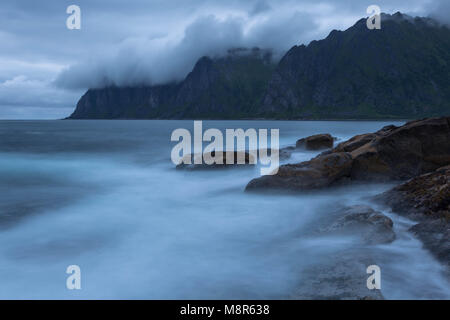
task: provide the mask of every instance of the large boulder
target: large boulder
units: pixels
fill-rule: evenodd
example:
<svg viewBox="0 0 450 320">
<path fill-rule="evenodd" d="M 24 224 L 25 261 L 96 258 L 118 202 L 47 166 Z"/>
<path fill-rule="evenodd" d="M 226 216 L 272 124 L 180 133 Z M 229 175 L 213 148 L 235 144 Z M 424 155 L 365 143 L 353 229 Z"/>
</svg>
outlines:
<svg viewBox="0 0 450 320">
<path fill-rule="evenodd" d="M 430 172 L 442 166 L 450 164 L 450 117 L 445 118 L 434 118 L 410 122 L 400 127 L 391 126 L 386 127 L 375 133 L 373 139 L 359 147 L 350 151 L 354 160 L 354 164 L 352 170 L 352 179 L 368 179 L 385 180 L 408 179 L 424 173 Z M 349 148 L 352 144 L 347 144 L 342 146 L 338 146 L 335 152 L 340 152 L 342 148 Z M 369 136 L 359 138 L 363 140 L 370 140 Z"/>
<path fill-rule="evenodd" d="M 349 153 L 335 153 L 324 156 L 317 157 L 309 161 L 303 162 L 299 164 L 290 164 L 281 166 L 277 174 L 269 176 L 263 176 L 253 180 L 247 185 L 246 190 L 262 189 L 267 188 L 293 189 L 300 190 L 322 188 L 330 185 L 341 178 L 350 176 L 352 165 L 352 159 Z"/>
<path fill-rule="evenodd" d="M 450 116 L 440 118 L 433 118 L 409 122 L 402 126 L 387 126 L 374 133 L 358 135 L 345 142 L 341 143 L 331 150 L 325 152 L 313 159 L 299 164 L 292 164 L 281 166 L 279 172 L 272 176 L 265 176 L 253 180 L 248 184 L 247 189 L 269 188 L 273 187 L 289 189 L 306 189 L 327 187 L 346 178 L 353 180 L 369 180 L 382 181 L 408 179 L 424 173 L 431 172 L 442 166 L 450 165 Z"/>
<path fill-rule="evenodd" d="M 329 148 L 332 148 L 334 143 L 335 138 L 333 137 L 329 134 L 316 134 L 318 135 L 313 135 L 305 138 L 299 139 L 296 143 L 296 147 L 299 148 L 304 148 L 308 150 L 317 150 Z"/>
</svg>

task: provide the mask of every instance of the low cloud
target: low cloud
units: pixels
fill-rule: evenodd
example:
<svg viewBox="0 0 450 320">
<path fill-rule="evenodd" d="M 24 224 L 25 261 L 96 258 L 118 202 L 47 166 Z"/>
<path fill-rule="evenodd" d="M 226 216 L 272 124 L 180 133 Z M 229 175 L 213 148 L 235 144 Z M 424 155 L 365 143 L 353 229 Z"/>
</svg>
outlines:
<svg viewBox="0 0 450 320">
<path fill-rule="evenodd" d="M 450 1 L 448 0 L 434 0 L 431 5 L 431 10 L 430 17 L 431 17 L 439 21 L 444 24 L 449 25 L 450 25 Z"/>
<path fill-rule="evenodd" d="M 124 86 L 161 84 L 182 79 L 189 73 L 197 60 L 203 56 L 218 56 L 226 54 L 228 49 L 242 47 L 259 47 L 265 49 L 274 49 L 279 56 L 293 45 L 312 39 L 317 26 L 310 16 L 304 13 L 298 12 L 288 13 L 283 12 L 267 17 L 260 17 L 254 20 L 238 16 L 232 16 L 222 19 L 212 15 L 200 17 L 186 27 L 183 38 L 177 42 L 171 41 L 166 38 L 132 38 L 122 42 L 111 52 L 103 52 L 95 57 L 72 66 L 61 73 L 55 82 L 57 86 L 71 89 L 103 87 L 110 85 Z"/>
</svg>

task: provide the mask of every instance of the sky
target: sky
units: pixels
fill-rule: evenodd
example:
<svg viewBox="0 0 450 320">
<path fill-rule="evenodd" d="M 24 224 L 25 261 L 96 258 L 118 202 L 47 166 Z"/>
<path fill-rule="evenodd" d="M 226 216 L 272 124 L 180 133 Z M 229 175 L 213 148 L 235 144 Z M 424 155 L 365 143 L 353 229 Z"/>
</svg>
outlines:
<svg viewBox="0 0 450 320">
<path fill-rule="evenodd" d="M 332 29 L 345 30 L 361 18 L 369 16 L 365 11 L 369 5 L 377 4 L 384 13 L 402 12 L 414 16 L 432 16 L 446 23 L 450 16 L 450 0 L 228 0 L 57 0 L 0 0 L 0 119 L 60 119 L 72 114 L 78 100 L 87 89 L 114 84 L 120 86 L 146 84 L 157 84 L 183 79 L 200 57 L 206 55 L 212 56 L 223 54 L 228 48 L 243 47 L 257 47 L 274 50 L 275 57 L 281 57 L 290 47 L 326 37 Z M 68 16 L 66 10 L 69 5 L 78 5 L 81 10 L 81 29 L 67 29 L 66 22 Z"/>
</svg>

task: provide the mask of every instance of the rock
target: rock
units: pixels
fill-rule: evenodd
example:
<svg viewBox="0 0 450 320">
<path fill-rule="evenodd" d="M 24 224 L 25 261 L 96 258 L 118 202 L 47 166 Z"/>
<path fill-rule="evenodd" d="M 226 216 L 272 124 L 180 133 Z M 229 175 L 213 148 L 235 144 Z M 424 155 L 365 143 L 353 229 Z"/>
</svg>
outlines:
<svg viewBox="0 0 450 320">
<path fill-rule="evenodd" d="M 389 243 L 395 240 L 396 236 L 393 230 L 393 222 L 390 218 L 378 211 L 374 210 L 368 206 L 360 205 L 347 207 L 342 210 L 344 215 L 333 223 L 332 225 L 324 229 L 325 232 L 332 232 L 347 233 L 355 236 L 356 235 L 362 238 L 363 242 L 367 244 L 378 244 Z"/>
<path fill-rule="evenodd" d="M 282 148 L 279 151 L 279 159 L 282 160 L 286 160 L 290 158 L 292 154 L 296 149 L 294 146 L 290 146 Z"/>
<path fill-rule="evenodd" d="M 450 117 L 442 118 L 434 118 L 410 122 L 400 127 L 386 127 L 376 132 L 373 140 L 351 151 L 354 162 L 352 170 L 352 179 L 391 180 L 404 179 L 408 179 L 424 173 L 430 172 L 442 166 L 450 164 Z M 359 138 L 366 141 L 371 138 L 367 136 Z M 341 152 L 340 147 L 338 146 L 336 151 Z M 344 145 L 343 148 L 350 146 Z"/>
<path fill-rule="evenodd" d="M 357 245 L 331 252 L 301 270 L 303 276 L 301 281 L 292 295 L 291 299 L 328 299 L 351 300 L 378 300 L 384 298 L 381 290 L 369 290 L 366 285 L 368 276 L 366 271 L 368 266 L 379 263 L 374 250 L 368 250 L 367 245 L 382 244 L 392 242 L 395 238 L 392 220 L 383 214 L 367 206 L 357 205 L 336 210 L 332 215 L 337 214 L 338 218 L 331 224 L 319 229 L 319 237 L 323 238 L 324 231 L 334 239 L 343 235 L 358 236 L 363 240 L 363 246 L 357 241 Z"/>
<path fill-rule="evenodd" d="M 247 191 L 256 189 L 267 188 L 273 188 L 301 190 L 321 188 L 330 185 L 341 178 L 351 175 L 352 159 L 349 153 L 334 153 L 325 156 L 317 157 L 309 161 L 298 164 L 290 164 L 281 166 L 277 174 L 270 176 L 264 176 L 250 181 L 246 188 Z"/>
<path fill-rule="evenodd" d="M 379 300 L 384 298 L 381 290 L 369 290 L 366 285 L 368 276 L 366 270 L 368 265 L 379 264 L 373 250 L 368 250 L 366 245 L 382 244 L 392 242 L 395 238 L 392 220 L 383 214 L 367 206 L 361 205 L 341 208 L 335 212 L 339 217 L 330 225 L 319 229 L 321 238 L 324 232 L 331 235 L 333 239 L 337 236 L 347 235 L 360 237 L 363 241 L 363 246 L 358 245 L 327 254 L 323 258 L 301 270 L 303 276 L 301 281 L 292 295 L 291 299 L 328 299 L 351 300 Z"/>
<path fill-rule="evenodd" d="M 411 219 L 419 222 L 410 229 L 438 259 L 446 263 L 450 271 L 450 166 L 445 166 L 431 173 L 421 175 L 406 182 L 376 197 L 375 200 L 379 201 L 391 207 L 393 211 L 399 214 L 404 215 Z"/>
<path fill-rule="evenodd" d="M 236 151 L 232 152 L 230 151 L 222 152 L 222 160 L 223 164 L 213 164 L 209 165 L 204 162 L 206 156 L 215 157 L 215 150 L 214 152 L 204 154 L 203 155 L 199 154 L 194 154 L 196 155 L 189 154 L 183 157 L 183 160 L 176 167 L 176 169 L 187 169 L 191 170 L 200 169 L 214 169 L 227 168 L 231 166 L 244 165 L 252 165 L 256 163 L 255 159 L 252 155 L 247 152 Z M 226 161 L 227 155 L 229 155 L 232 154 L 234 158 L 234 162 L 231 164 L 227 164 Z M 239 156 L 243 156 L 246 164 L 238 164 L 237 160 Z M 195 164 L 194 161 L 196 159 L 203 159 L 202 164 Z M 187 159 L 191 159 L 191 164 L 183 163 Z"/>
<path fill-rule="evenodd" d="M 351 152 L 374 140 L 377 136 L 377 135 L 373 133 L 369 133 L 367 134 L 363 134 L 355 136 L 348 140 L 339 144 L 331 152 Z"/>
<path fill-rule="evenodd" d="M 382 290 L 369 290 L 366 285 L 368 275 L 366 271 L 367 266 L 374 264 L 378 264 L 375 258 L 366 250 L 349 249 L 334 253 L 326 257 L 324 263 L 315 264 L 305 270 L 301 270 L 303 277 L 297 288 L 290 297 L 292 299 L 325 300 L 323 299 L 342 300 L 384 300 Z"/>
<path fill-rule="evenodd" d="M 279 171 L 276 175 L 263 177 L 253 180 L 248 184 L 247 189 L 268 188 L 272 187 L 298 190 L 327 187 L 344 179 L 364 181 L 380 181 L 409 179 L 418 175 L 431 172 L 442 166 L 450 165 L 450 116 L 440 118 L 433 118 L 409 122 L 400 127 L 388 126 L 374 133 L 358 135 L 309 161 L 281 166 Z"/>
<path fill-rule="evenodd" d="M 278 149 L 279 156 L 279 160 L 286 160 L 290 158 L 292 154 L 292 153 L 296 151 L 296 148 L 293 146 L 289 146 L 285 147 Z M 276 149 L 272 149 L 268 148 L 270 149 L 258 149 L 259 154 L 263 151 L 265 151 L 266 154 L 269 155 L 273 152 L 277 150 Z"/>
<path fill-rule="evenodd" d="M 317 150 L 329 148 L 332 148 L 335 138 L 333 137 L 329 134 L 316 134 L 318 135 L 313 135 L 305 138 L 299 139 L 296 143 L 296 147 L 299 148 L 304 148 L 308 150 Z"/>
<path fill-rule="evenodd" d="M 421 175 L 406 182 L 376 197 L 379 200 L 390 206 L 394 212 L 406 214 L 412 218 L 422 220 L 427 217 L 432 218 L 444 218 L 449 214 L 450 198 L 450 166 L 445 166 L 431 173 Z"/>
<path fill-rule="evenodd" d="M 447 271 L 450 272 L 450 227 L 449 220 L 443 219 L 432 219 L 434 220 L 425 221 L 421 222 L 410 228 L 410 231 L 414 233 L 422 242 L 427 249 L 439 260 L 443 262 L 447 267 Z"/>
</svg>

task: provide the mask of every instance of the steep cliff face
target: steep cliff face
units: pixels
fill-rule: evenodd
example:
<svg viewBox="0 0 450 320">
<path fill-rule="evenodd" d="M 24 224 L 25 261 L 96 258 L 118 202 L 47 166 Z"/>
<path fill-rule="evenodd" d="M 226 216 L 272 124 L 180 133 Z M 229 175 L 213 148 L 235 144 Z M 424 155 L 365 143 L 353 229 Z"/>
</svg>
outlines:
<svg viewBox="0 0 450 320">
<path fill-rule="evenodd" d="M 368 30 L 364 18 L 345 31 L 332 31 L 326 39 L 311 42 L 308 46 L 293 46 L 276 66 L 272 63 L 269 52 L 257 49 L 249 50 L 242 49 L 230 51 L 226 58 L 201 58 L 187 77 L 179 83 L 144 87 L 122 88 L 113 87 L 90 90 L 81 98 L 70 119 L 96 118 L 218 119 L 273 118 L 287 119 L 310 118 L 416 118 L 450 114 L 450 29 L 428 18 L 413 18 L 398 13 L 394 15 L 382 15 L 382 30 Z"/>
<path fill-rule="evenodd" d="M 90 89 L 80 100 L 75 111 L 69 118 L 76 119 L 121 119 L 144 118 L 179 119 L 194 118 L 217 119 L 239 118 L 252 117 L 261 103 L 269 80 L 275 67 L 272 61 L 270 52 L 257 49 L 248 50 L 244 49 L 231 50 L 226 57 L 216 58 L 203 57 L 196 64 L 193 69 L 182 82 L 165 85 L 121 88 L 117 87 L 110 87 L 102 89 Z"/>
<path fill-rule="evenodd" d="M 199 60 L 193 70 L 182 83 L 178 93 L 175 105 L 182 107 L 182 112 L 178 114 L 183 118 L 212 118 L 221 119 L 254 117 L 261 103 L 269 80 L 275 67 L 271 60 L 271 56 L 269 52 L 253 50 L 251 54 L 244 52 L 236 51 L 224 58 L 212 59 L 205 57 Z"/>
<path fill-rule="evenodd" d="M 179 88 L 178 83 L 158 86 L 148 87 L 109 87 L 101 89 L 89 89 L 78 102 L 76 109 L 70 118 L 75 119 L 120 119 L 147 118 L 157 114 L 163 107 L 171 104 L 173 100 L 173 95 Z"/>
<path fill-rule="evenodd" d="M 429 19 L 413 18 L 398 13 L 392 16 L 382 15 L 382 30 L 369 30 L 366 26 L 366 20 L 362 19 L 346 31 L 332 31 L 326 39 L 312 42 L 307 46 L 294 46 L 281 60 L 270 82 L 261 111 L 270 116 L 286 118 L 304 117 L 313 118 L 416 117 L 438 115 L 450 112 L 450 30 Z"/>
</svg>

